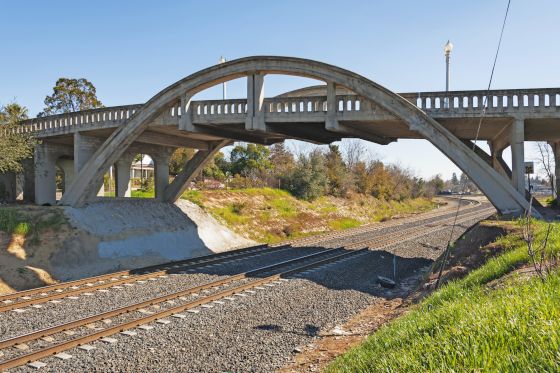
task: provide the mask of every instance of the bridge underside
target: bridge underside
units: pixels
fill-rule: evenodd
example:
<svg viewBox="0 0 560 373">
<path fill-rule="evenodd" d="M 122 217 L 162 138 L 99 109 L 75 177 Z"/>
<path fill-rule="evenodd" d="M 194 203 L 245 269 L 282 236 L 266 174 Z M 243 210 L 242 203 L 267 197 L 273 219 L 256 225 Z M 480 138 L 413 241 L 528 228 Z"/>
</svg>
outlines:
<svg viewBox="0 0 560 373">
<path fill-rule="evenodd" d="M 473 180 L 502 213 L 521 214 L 526 207 L 523 160 L 523 141 L 544 141 L 556 144 L 560 142 L 560 119 L 556 93 L 544 92 L 531 104 L 520 95 L 499 101 L 490 96 L 485 120 L 477 138 L 487 141 L 491 150 L 490 154 L 472 152 L 470 141 L 476 138 L 484 92 L 419 93 L 397 95 L 356 74 L 314 61 L 280 57 L 256 57 L 238 60 L 201 71 L 165 89 L 144 105 L 110 108 L 30 120 L 22 126 L 27 131 L 33 131 L 44 141 L 36 149 L 34 174 L 26 178 L 35 184 L 35 202 L 55 204 L 54 170 L 57 165 L 65 170 L 65 192 L 60 203 L 78 206 L 94 198 L 102 184 L 102 177 L 111 165 L 115 167 L 117 176 L 117 197 L 130 196 L 129 172 L 133 154 L 150 154 L 154 160 L 156 177 L 156 198 L 170 202 L 176 200 L 203 165 L 222 147 L 236 140 L 270 145 L 291 138 L 324 145 L 345 138 L 359 138 L 381 144 L 387 144 L 400 139 L 427 139 L 445 154 Z M 272 98 L 264 98 L 264 78 L 266 74 L 298 75 L 322 80 L 327 84 L 291 92 Z M 243 76 L 247 76 L 247 100 L 190 101 L 193 95 L 213 85 Z M 173 182 L 168 182 L 169 173 L 168 164 L 172 151 L 179 147 L 194 148 L 200 150 Z M 512 149 L 512 170 L 508 169 L 501 154 L 509 145 Z"/>
</svg>

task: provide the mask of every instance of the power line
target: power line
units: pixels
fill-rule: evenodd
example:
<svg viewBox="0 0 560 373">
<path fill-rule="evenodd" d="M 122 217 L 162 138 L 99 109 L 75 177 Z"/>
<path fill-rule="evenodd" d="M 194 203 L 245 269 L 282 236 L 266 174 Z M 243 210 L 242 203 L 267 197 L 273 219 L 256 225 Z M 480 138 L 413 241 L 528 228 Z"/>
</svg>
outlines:
<svg viewBox="0 0 560 373">
<path fill-rule="evenodd" d="M 475 153 L 476 149 L 481 127 L 486 115 L 490 91 L 502 41 L 504 31 L 508 16 L 511 0 L 508 0 L 506 9 L 495 54 L 487 89 L 487 93 L 483 102 L 481 114 L 472 148 Z M 451 245 L 462 200 L 463 194 L 459 196 L 458 202 L 450 235 L 439 271 L 436 283 L 436 290 L 439 286 L 443 270 L 446 266 L 451 247 Z M 463 193 L 466 186 L 466 177 L 460 189 Z"/>
</svg>

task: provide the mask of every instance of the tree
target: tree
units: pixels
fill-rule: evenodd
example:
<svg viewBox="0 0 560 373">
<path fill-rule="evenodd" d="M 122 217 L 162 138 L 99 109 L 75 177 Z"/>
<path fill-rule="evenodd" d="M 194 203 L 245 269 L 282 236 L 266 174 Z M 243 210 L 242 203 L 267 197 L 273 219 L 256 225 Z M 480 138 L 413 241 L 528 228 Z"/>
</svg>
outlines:
<svg viewBox="0 0 560 373">
<path fill-rule="evenodd" d="M 54 86 L 52 95 L 46 97 L 44 101 L 45 106 L 44 111 L 38 114 L 39 117 L 43 116 L 66 113 L 103 107 L 101 102 L 96 95 L 96 89 L 93 84 L 86 79 L 82 78 L 78 79 L 59 78 Z"/>
<path fill-rule="evenodd" d="M 205 166 L 202 173 L 203 176 L 214 179 L 214 180 L 223 181 L 226 179 L 227 166 L 227 162 L 222 152 L 218 152 Z"/>
<path fill-rule="evenodd" d="M 313 200 L 324 195 L 327 188 L 327 179 L 325 171 L 324 156 L 317 148 L 308 155 L 300 155 L 297 165 L 289 179 L 289 184 L 287 189 L 296 197 L 307 200 Z"/>
<path fill-rule="evenodd" d="M 282 183 L 286 180 L 293 171 L 295 167 L 295 162 L 293 154 L 287 150 L 284 143 L 277 143 L 270 147 L 270 155 L 269 159 L 271 164 L 272 172 L 272 178 L 271 183 L 274 187 L 278 186 L 280 188 Z"/>
<path fill-rule="evenodd" d="M 325 156 L 325 163 L 327 171 L 329 194 L 339 197 L 347 194 L 349 187 L 349 179 L 347 169 L 338 146 L 330 144 L 328 151 Z"/>
<path fill-rule="evenodd" d="M 169 171 L 171 175 L 176 175 L 180 173 L 187 162 L 189 160 L 194 156 L 195 150 L 190 148 L 177 148 L 173 153 L 170 159 L 169 164 Z"/>
<path fill-rule="evenodd" d="M 453 172 L 451 180 L 451 184 L 454 186 L 458 186 L 459 184 L 459 180 L 456 173 L 454 172 Z"/>
<path fill-rule="evenodd" d="M 240 145 L 235 146 L 230 155 L 231 163 L 231 172 L 233 176 L 237 174 L 246 177 L 257 177 L 257 172 L 271 169 L 271 163 L 269 159 L 270 151 L 267 147 L 259 144 L 247 144 L 246 146 Z"/>
<path fill-rule="evenodd" d="M 23 171 L 22 161 L 33 156 L 34 148 L 37 142 L 30 133 L 15 133 L 19 125 L 19 121 L 27 119 L 27 108 L 14 102 L 0 108 L 0 173 L 14 172 L 18 173 Z"/>
<path fill-rule="evenodd" d="M 546 142 L 537 142 L 536 147 L 538 151 L 538 162 L 545 173 L 548 179 L 552 194 L 553 198 L 557 198 L 556 191 L 555 182 L 555 158 L 551 146 Z"/>
</svg>

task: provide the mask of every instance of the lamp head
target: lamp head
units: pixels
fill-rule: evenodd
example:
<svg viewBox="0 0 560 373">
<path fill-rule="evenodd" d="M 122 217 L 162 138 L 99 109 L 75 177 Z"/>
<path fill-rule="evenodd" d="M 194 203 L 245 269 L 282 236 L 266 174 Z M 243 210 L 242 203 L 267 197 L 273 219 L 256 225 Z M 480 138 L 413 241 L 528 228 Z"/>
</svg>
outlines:
<svg viewBox="0 0 560 373">
<path fill-rule="evenodd" d="M 453 44 L 448 40 L 444 47 L 444 52 L 446 56 L 449 56 L 450 54 L 453 49 Z"/>
</svg>

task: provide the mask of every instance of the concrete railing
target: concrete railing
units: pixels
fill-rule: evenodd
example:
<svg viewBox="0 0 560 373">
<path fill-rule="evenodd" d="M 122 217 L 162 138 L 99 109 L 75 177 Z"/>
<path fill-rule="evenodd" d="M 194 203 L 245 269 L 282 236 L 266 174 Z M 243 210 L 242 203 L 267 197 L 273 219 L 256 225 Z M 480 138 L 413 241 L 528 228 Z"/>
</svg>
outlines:
<svg viewBox="0 0 560 373">
<path fill-rule="evenodd" d="M 487 91 L 466 91 L 432 92 L 406 93 L 400 95 L 416 105 L 427 113 L 438 111 L 455 111 L 459 113 L 467 111 L 480 111 L 485 104 L 488 112 L 509 112 L 513 113 L 531 108 L 549 109 L 553 107 L 555 111 L 560 105 L 560 88 L 551 88 L 549 89 L 523 89 L 501 90 L 491 90 L 489 95 Z"/>
<path fill-rule="evenodd" d="M 88 126 L 95 127 L 100 125 L 107 126 L 117 126 L 124 123 L 138 110 L 144 105 L 131 105 L 94 109 L 72 113 L 55 115 L 35 118 L 22 121 L 16 132 L 23 133 L 41 131 L 54 130 L 53 132 L 75 126 Z"/>
<path fill-rule="evenodd" d="M 519 112 L 541 112 L 560 111 L 560 88 L 542 89 L 491 90 L 488 96 L 486 91 L 461 91 L 405 93 L 400 95 L 423 110 L 429 115 L 440 116 L 478 115 L 485 104 L 487 113 L 497 113 L 505 115 L 513 115 Z M 23 121 L 17 131 L 21 133 L 47 131 L 49 135 L 67 131 L 74 126 L 87 129 L 121 126 L 143 105 L 129 105 L 89 110 L 67 114 L 56 115 Z M 284 97 L 266 98 L 263 103 L 265 113 L 270 115 L 307 114 L 323 113 L 327 111 L 327 96 L 309 96 L 307 97 Z M 194 121 L 198 118 L 226 120 L 245 116 L 247 112 L 247 99 L 231 99 L 229 100 L 215 100 L 195 101 L 190 104 Z M 336 111 L 342 113 L 353 113 L 366 115 L 370 108 L 370 103 L 361 99 L 356 95 L 337 95 L 336 100 L 337 106 Z M 177 118 L 182 114 L 180 104 L 178 103 L 171 107 L 166 116 Z"/>
</svg>

